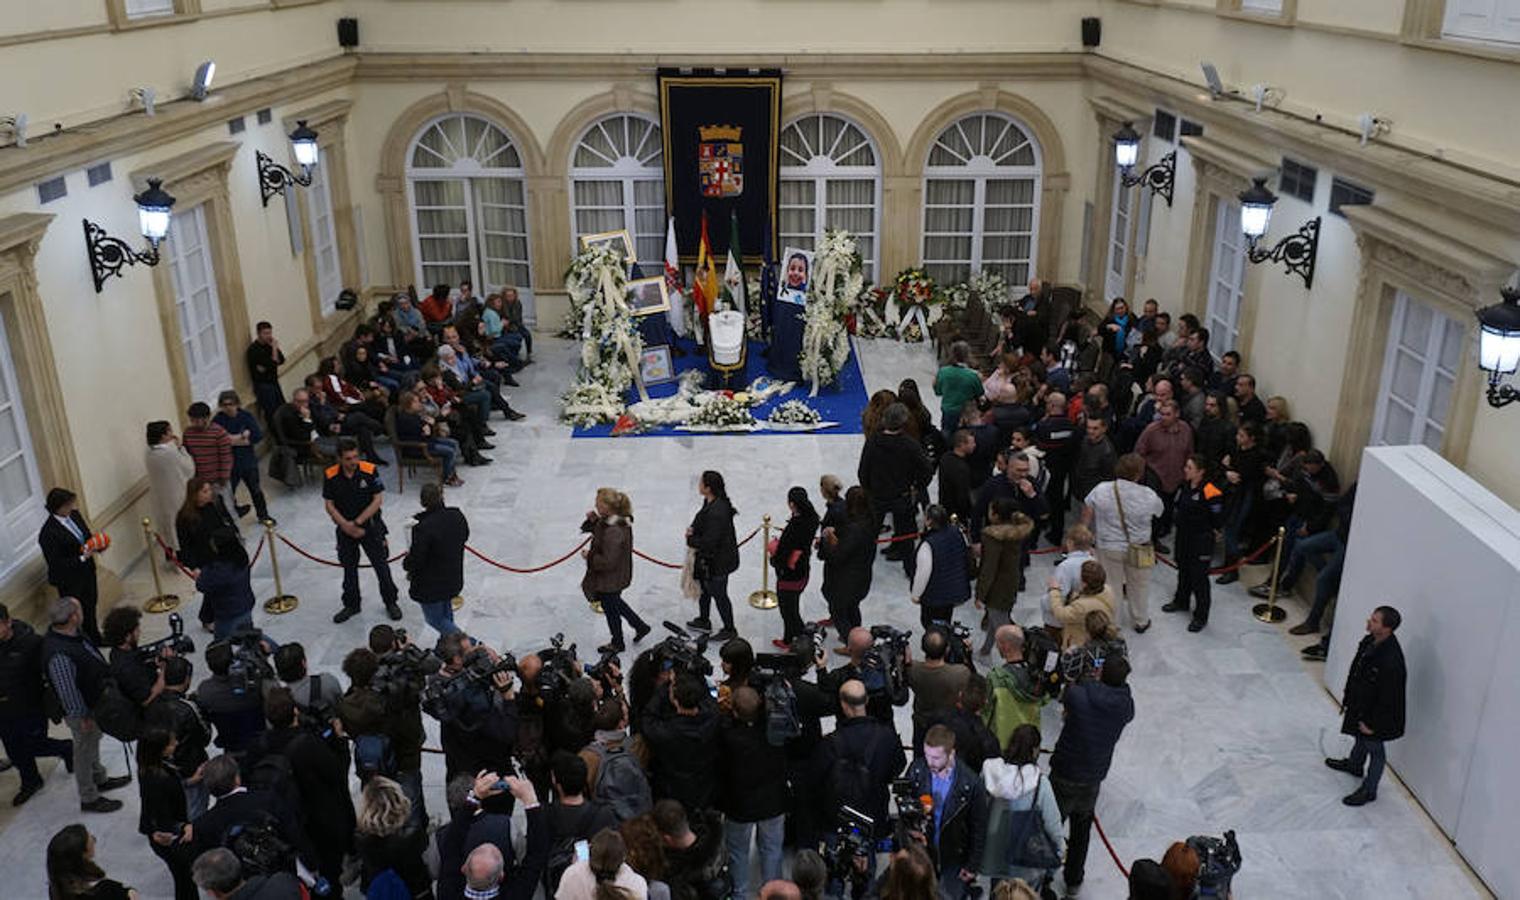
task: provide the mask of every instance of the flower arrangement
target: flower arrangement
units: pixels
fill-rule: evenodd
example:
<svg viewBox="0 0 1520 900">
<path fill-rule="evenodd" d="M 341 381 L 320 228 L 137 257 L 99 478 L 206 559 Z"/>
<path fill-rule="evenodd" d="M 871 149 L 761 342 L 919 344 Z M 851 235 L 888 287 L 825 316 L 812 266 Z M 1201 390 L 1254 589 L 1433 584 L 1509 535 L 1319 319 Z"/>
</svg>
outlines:
<svg viewBox="0 0 1520 900">
<path fill-rule="evenodd" d="M 966 281 L 955 284 L 946 291 L 946 308 L 952 312 L 962 312 L 966 310 L 973 299 L 978 300 L 988 312 L 995 315 L 998 308 L 1008 302 L 1010 292 L 1009 286 L 1003 276 L 995 271 L 983 270 Z"/>
<path fill-rule="evenodd" d="M 849 335 L 844 323 L 864 285 L 863 264 L 857 240 L 845 230 L 828 230 L 815 254 L 815 269 L 804 314 L 803 345 L 799 360 L 802 371 L 811 385 L 810 396 L 815 396 L 821 386 L 835 383 L 850 355 Z"/>
<path fill-rule="evenodd" d="M 881 286 L 871 286 L 863 290 L 856 299 L 855 305 L 856 325 L 855 332 L 858 336 L 867 338 L 896 337 L 895 323 L 886 319 L 886 308 L 891 296 L 890 290 Z"/>
<path fill-rule="evenodd" d="M 577 389 L 584 383 L 603 387 L 617 403 L 617 412 L 599 421 L 611 421 L 622 412 L 621 394 L 635 381 L 637 361 L 642 353 L 643 341 L 626 300 L 626 265 L 622 254 L 609 245 L 590 247 L 575 258 L 566 273 L 566 285 L 572 306 L 565 329 L 582 342 Z M 595 414 L 605 416 L 609 404 L 600 404 Z"/>
<path fill-rule="evenodd" d="M 945 295 L 922 267 L 914 267 L 902 271 L 896 276 L 884 310 L 884 318 L 889 323 L 895 323 L 894 330 L 899 339 L 910 343 L 926 340 L 931 326 L 943 316 L 945 308 Z"/>
<path fill-rule="evenodd" d="M 624 412 L 625 408 L 621 398 L 621 392 L 615 392 L 603 382 L 580 380 L 571 386 L 561 397 L 561 421 L 576 427 L 585 427 L 616 421 Z"/>
<path fill-rule="evenodd" d="M 725 393 L 718 393 L 706 401 L 688 420 L 689 425 L 703 430 L 744 431 L 752 431 L 756 423 L 747 403 Z"/>
<path fill-rule="evenodd" d="M 792 426 L 799 425 L 810 426 L 819 424 L 821 420 L 820 414 L 802 400 L 794 399 L 780 404 L 772 410 L 768 417 L 767 422 L 772 425 L 783 425 Z"/>
</svg>

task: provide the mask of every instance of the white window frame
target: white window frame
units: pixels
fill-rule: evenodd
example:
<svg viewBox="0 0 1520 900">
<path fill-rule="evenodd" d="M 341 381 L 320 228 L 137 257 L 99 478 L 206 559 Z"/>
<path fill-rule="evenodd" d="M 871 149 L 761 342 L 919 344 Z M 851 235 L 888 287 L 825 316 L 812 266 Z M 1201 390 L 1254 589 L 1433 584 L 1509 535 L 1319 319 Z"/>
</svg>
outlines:
<svg viewBox="0 0 1520 900">
<path fill-rule="evenodd" d="M 600 118 L 585 129 L 572 147 L 569 163 L 569 194 L 572 253 L 579 252 L 582 233 L 579 223 L 578 211 L 621 209 L 623 228 L 633 237 L 639 264 L 658 263 L 663 258 L 666 229 L 663 182 L 663 141 L 659 122 L 648 116 L 631 112 L 617 112 Z M 577 182 L 620 182 L 621 205 L 614 207 L 578 203 L 576 191 Z M 613 160 L 596 147 L 586 144 L 587 136 L 599 129 L 613 147 L 623 152 Z M 657 205 L 637 203 L 637 183 L 653 183 L 659 186 Z M 637 230 L 638 212 L 657 208 L 661 212 L 656 231 Z M 627 127 L 630 121 L 638 121 L 650 126 L 636 147 L 628 147 L 633 138 Z M 574 164 L 582 148 L 606 161 L 606 165 L 588 166 Z M 641 238 L 647 244 L 646 250 L 637 250 Z M 658 254 L 652 258 L 645 257 L 657 246 Z"/>
<path fill-rule="evenodd" d="M 1217 360 L 1226 352 L 1238 349 L 1240 313 L 1244 298 L 1243 288 L 1247 251 L 1246 240 L 1240 226 L 1240 205 L 1235 201 L 1220 196 L 1216 201 L 1216 229 L 1211 264 L 1208 299 L 1204 325 L 1209 331 L 1209 350 Z"/>
<path fill-rule="evenodd" d="M 1130 225 L 1136 213 L 1135 188 L 1125 186 L 1123 179 L 1124 172 L 1116 165 L 1113 170 L 1113 184 L 1110 220 L 1109 239 L 1105 267 L 1105 301 L 1111 301 L 1119 297 L 1126 297 L 1126 273 L 1131 253 L 1130 238 Z"/>
<path fill-rule="evenodd" d="M 1241 0 L 1241 10 L 1245 12 L 1276 17 L 1282 16 L 1284 12 L 1284 0 Z"/>
<path fill-rule="evenodd" d="M 1441 25 L 1441 38 L 1452 40 L 1502 46 L 1511 49 L 1520 49 L 1520 0 L 1446 0 Z"/>
<path fill-rule="evenodd" d="M 782 182 L 811 182 L 813 186 L 813 234 L 809 236 L 794 233 L 782 234 L 782 247 L 777 248 L 778 255 L 788 244 L 790 238 L 807 237 L 812 241 L 808 249 L 821 245 L 829 220 L 830 209 L 863 209 L 858 204 L 829 204 L 828 187 L 830 182 L 872 181 L 872 230 L 855 235 L 871 237 L 872 252 L 863 260 L 867 281 L 875 280 L 879 267 L 882 238 L 882 177 L 881 154 L 875 138 L 863 125 L 849 117 L 832 112 L 799 115 L 785 125 L 782 134 L 797 128 L 803 142 L 807 144 L 807 136 L 798 126 L 806 119 L 836 119 L 848 125 L 862 136 L 873 161 L 868 165 L 844 165 L 836 160 L 855 154 L 861 145 L 839 146 L 849 131 L 842 129 L 830 147 L 811 147 L 811 157 L 802 162 L 788 147 L 782 146 L 779 177 Z"/>
<path fill-rule="evenodd" d="M 1452 412 L 1451 401 L 1456 389 L 1465 346 L 1469 340 L 1463 324 L 1434 305 L 1424 303 L 1399 290 L 1396 296 L 1390 323 L 1377 397 L 1377 405 L 1369 443 L 1376 445 L 1387 445 L 1384 433 L 1389 424 L 1388 417 L 1390 405 L 1402 407 L 1411 417 L 1410 434 L 1399 436 L 1398 444 L 1423 444 L 1427 430 L 1434 429 L 1441 436 L 1433 450 L 1440 452 Z M 1413 404 L 1395 395 L 1392 389 L 1397 364 L 1401 356 L 1406 356 L 1420 367 L 1420 377 Z M 1412 347 L 1404 342 L 1411 312 L 1418 307 L 1430 312 L 1430 326 L 1422 347 Z M 1446 408 L 1444 418 L 1438 420 L 1432 414 L 1438 379 L 1446 382 Z M 1444 366 L 1440 359 L 1448 337 L 1455 337 L 1458 352 L 1451 368 Z"/>
<path fill-rule="evenodd" d="M 177 14 L 179 10 L 176 0 L 122 0 L 123 16 L 130 21 L 137 21 L 156 18 L 169 17 Z"/>
<path fill-rule="evenodd" d="M 921 255 L 926 268 L 937 265 L 970 266 L 966 277 L 979 273 L 987 262 L 1003 265 L 1025 263 L 1030 276 L 1035 275 L 1038 255 L 1043 167 L 1042 149 L 1029 126 L 1016 118 L 997 111 L 980 111 L 961 117 L 941 131 L 932 144 L 924 163 Z M 1029 237 L 1029 254 L 1025 259 L 989 260 L 984 258 L 986 199 L 988 181 L 1031 181 L 1032 210 Z M 964 130 L 965 123 L 976 118 L 999 121 L 1021 131 L 1034 156 L 1033 166 L 1000 166 L 985 153 L 977 153 L 955 165 L 933 165 L 929 163 L 936 148 L 943 146 L 954 155 L 961 155 L 942 141 L 953 130 L 959 130 L 962 138 L 971 143 Z M 971 232 L 929 232 L 929 211 L 935 208 L 962 209 L 962 204 L 931 204 L 929 185 L 935 181 L 972 181 L 974 185 Z M 971 239 L 970 260 L 930 258 L 928 251 L 930 237 L 966 237 Z M 1025 145 L 1003 153 L 1003 157 L 1011 156 Z M 981 147 L 988 146 L 984 128 Z"/>
<path fill-rule="evenodd" d="M 311 238 L 309 250 L 312 255 L 321 315 L 325 316 L 335 312 L 338 295 L 344 288 L 340 253 L 330 185 L 325 167 L 319 163 L 312 171 L 312 183 L 308 186 L 305 205 Z M 325 257 L 330 257 L 330 264 L 324 264 Z"/>
<path fill-rule="evenodd" d="M 520 146 L 507 127 L 478 114 L 451 112 L 430 119 L 417 132 L 408 147 L 405 171 L 408 183 L 406 192 L 410 222 L 415 277 L 423 292 L 428 288 L 421 248 L 421 236 L 414 184 L 423 181 L 458 181 L 464 186 L 467 233 L 459 236 L 467 238 L 470 259 L 457 261 L 430 261 L 425 265 L 467 264 L 477 294 L 482 295 L 503 287 L 486 279 L 486 233 L 480 227 L 481 183 L 492 178 L 518 182 L 523 199 L 521 206 L 506 204 L 508 208 L 521 209 L 524 233 L 501 232 L 523 238 L 524 254 L 523 259 L 503 258 L 510 264 L 521 265 L 527 274 L 526 283 L 510 285 L 516 289 L 523 304 L 525 321 L 532 325 L 536 320 L 533 292 L 531 213 L 529 208 L 525 172 L 521 164 Z M 414 159 L 422 139 L 433 129 L 452 119 L 475 120 L 500 133 L 506 143 L 483 162 L 474 156 L 484 148 L 484 131 L 474 148 L 444 148 L 453 156 L 447 157 L 430 148 L 423 148 L 449 164 L 445 166 L 415 166 Z M 508 155 L 509 148 L 518 165 L 483 165 Z"/>
<path fill-rule="evenodd" d="M 164 244 L 173 289 L 181 350 L 183 354 L 192 401 L 202 401 L 214 406 L 220 391 L 232 388 L 231 355 L 227 342 L 218 289 L 214 258 L 207 228 L 207 210 L 204 203 L 173 214 L 169 233 Z M 214 333 L 212 343 L 220 355 L 218 359 L 203 360 L 196 355 L 202 333 L 209 329 Z M 205 290 L 210 322 L 200 321 L 195 313 L 194 292 Z M 198 257 L 205 280 L 203 284 L 193 283 L 193 257 Z"/>
<path fill-rule="evenodd" d="M 12 347 L 7 336 L 4 318 L 0 315 L 0 379 L 3 383 L 5 397 L 0 403 L 0 417 L 10 415 L 17 433 L 17 450 L 0 457 L 0 470 L 18 463 L 29 490 L 25 496 L 18 496 L 10 509 L 0 506 L 0 580 L 5 578 L 40 553 L 36 538 L 37 519 L 42 500 L 42 483 L 19 384 Z"/>
</svg>

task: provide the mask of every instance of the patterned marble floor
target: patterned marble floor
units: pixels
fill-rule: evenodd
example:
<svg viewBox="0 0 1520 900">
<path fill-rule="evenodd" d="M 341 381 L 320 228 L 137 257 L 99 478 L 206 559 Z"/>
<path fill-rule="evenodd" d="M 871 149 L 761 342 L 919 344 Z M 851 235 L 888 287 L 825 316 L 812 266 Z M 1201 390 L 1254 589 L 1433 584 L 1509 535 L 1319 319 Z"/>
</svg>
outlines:
<svg viewBox="0 0 1520 900">
<path fill-rule="evenodd" d="M 1319 763 L 1324 754 L 1344 755 L 1336 708 L 1320 683 L 1320 668 L 1299 662 L 1300 641 L 1251 617 L 1244 587 L 1264 577 L 1259 569 L 1231 588 L 1217 588 L 1212 625 L 1200 635 L 1187 634 L 1183 617 L 1161 616 L 1149 634 L 1131 637 L 1137 717 L 1123 737 L 1099 803 L 1100 817 L 1122 860 L 1161 855 L 1172 839 L 1236 828 L 1245 858 L 1234 896 L 1280 900 L 1436 900 L 1490 896 L 1395 779 L 1387 780 L 1376 804 L 1353 810 L 1339 803 L 1353 783 Z M 767 514 L 784 517 L 784 491 L 794 483 L 814 490 L 820 473 L 835 472 L 851 484 L 860 436 L 801 435 L 763 440 L 702 436 L 630 441 L 569 439 L 569 429 L 555 422 L 556 396 L 570 377 L 572 348 L 564 342 L 542 337 L 537 363 L 523 372 L 512 402 L 530 417 L 517 425 L 496 422 L 495 466 L 461 470 L 467 484 L 449 495 L 470 516 L 475 548 L 519 568 L 548 562 L 577 544 L 578 525 L 598 485 L 618 485 L 634 500 L 636 547 L 660 559 L 680 560 L 685 526 L 698 504 L 694 479 L 706 467 L 724 471 L 745 532 Z M 98 859 L 108 873 L 153 899 L 172 895 L 167 872 L 138 837 L 136 787 L 117 792 L 128 805 L 116 814 L 81 817 L 70 777 L 46 762 L 47 786 L 19 815 L 0 802 L 0 870 L 8 874 L 3 897 L 44 898 L 44 847 L 57 827 L 82 819 L 98 837 Z M 580 595 L 578 559 L 535 576 L 512 575 L 470 559 L 462 626 L 496 646 L 526 653 L 557 631 L 586 648 L 605 641 L 605 624 L 588 614 Z M 257 623 L 281 640 L 301 640 L 316 668 L 337 672 L 341 659 L 383 616 L 373 578 L 363 576 L 363 615 L 340 627 L 329 622 L 338 604 L 339 574 L 280 548 L 285 590 L 301 598 L 301 608 L 281 618 L 257 612 Z M 332 532 L 315 487 L 286 492 L 275 485 L 270 504 L 288 538 L 320 556 L 333 557 Z M 892 387 L 909 374 L 928 387 L 933 359 L 925 348 L 866 341 L 861 352 L 867 388 Z M 684 620 L 692 614 L 672 572 L 639 561 L 628 599 L 648 620 Z M 880 560 L 866 618 L 918 629 L 900 569 Z M 1095 837 L 1084 896 L 1107 899 L 1125 896 L 1121 877 Z M 739 631 L 759 644 L 780 633 L 777 614 L 738 604 Z M 409 481 L 405 495 L 388 494 L 386 515 L 396 544 L 406 542 L 404 524 L 417 508 L 417 487 Z M 737 599 L 759 586 L 760 561 L 752 543 L 732 584 Z M 443 811 L 441 759 L 428 757 L 425 772 L 431 812 Z M 126 580 L 133 597 L 151 594 L 150 572 L 140 562 Z M 274 593 L 267 553 L 255 568 L 254 588 L 261 597 Z M 1151 602 L 1159 607 L 1174 586 L 1168 570 L 1157 569 Z M 114 774 L 126 767 L 121 746 L 108 740 L 102 756 Z M 429 636 L 415 606 L 404 602 L 406 628 Z M 807 614 L 824 615 L 816 584 L 803 596 Z M 1037 557 L 1030 583 L 1042 584 L 1053 557 Z M 0 800 L 15 793 L 15 774 L 0 774 Z M 162 617 L 151 617 L 144 630 L 148 640 L 167 630 Z M 1060 715 L 1048 710 L 1046 746 L 1051 746 Z M 180 576 L 166 575 L 183 596 L 192 592 Z"/>
</svg>

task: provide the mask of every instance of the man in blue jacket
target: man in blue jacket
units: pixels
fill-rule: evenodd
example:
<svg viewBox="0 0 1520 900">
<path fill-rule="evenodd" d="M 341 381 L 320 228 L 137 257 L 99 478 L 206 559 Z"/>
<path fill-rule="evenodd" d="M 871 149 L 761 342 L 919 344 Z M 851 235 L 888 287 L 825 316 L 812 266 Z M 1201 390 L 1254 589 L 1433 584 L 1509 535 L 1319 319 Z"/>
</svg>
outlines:
<svg viewBox="0 0 1520 900">
<path fill-rule="evenodd" d="M 932 798 L 932 809 L 927 816 L 924 835 L 913 835 L 925 841 L 938 870 L 941 895 L 948 900 L 958 900 L 966 896 L 966 886 L 975 880 L 975 870 L 982 858 L 982 844 L 986 833 L 987 796 L 979 776 L 957 757 L 955 732 L 943 725 L 935 725 L 926 732 L 923 747 L 924 754 L 910 765 L 906 777 L 913 785 L 916 796 Z"/>
<path fill-rule="evenodd" d="M 1070 821 L 1064 874 L 1067 898 L 1079 897 L 1095 808 L 1101 785 L 1109 770 L 1115 747 L 1126 725 L 1134 718 L 1135 708 L 1127 680 L 1131 667 L 1124 657 L 1110 657 L 1104 663 L 1098 680 L 1078 682 L 1069 686 L 1062 699 L 1065 710 L 1065 722 L 1052 756 L 1050 782 L 1063 818 Z"/>
</svg>

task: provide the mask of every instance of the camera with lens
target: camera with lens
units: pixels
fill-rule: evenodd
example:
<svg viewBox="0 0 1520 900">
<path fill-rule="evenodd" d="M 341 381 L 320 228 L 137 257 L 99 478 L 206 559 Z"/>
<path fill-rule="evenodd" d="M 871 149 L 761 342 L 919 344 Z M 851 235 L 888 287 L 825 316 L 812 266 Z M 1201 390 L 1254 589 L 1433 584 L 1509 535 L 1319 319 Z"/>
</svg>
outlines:
<svg viewBox="0 0 1520 900">
<path fill-rule="evenodd" d="M 894 831 L 896 846 L 905 846 L 911 839 L 907 832 L 916 832 L 927 836 L 931 820 L 933 796 L 920 794 L 915 783 L 909 778 L 897 778 L 891 784 L 891 794 L 897 816 Z"/>
<path fill-rule="evenodd" d="M 974 655 L 972 645 L 972 633 L 969 626 L 953 621 L 946 624 L 941 624 L 937 626 L 945 636 L 947 644 L 945 659 L 946 664 L 966 666 L 975 671 Z"/>
<path fill-rule="evenodd" d="M 859 859 L 869 859 L 875 850 L 875 823 L 872 818 L 845 804 L 840 809 L 838 825 L 831 841 L 825 842 L 820 851 L 826 858 L 831 878 L 843 882 L 862 882 L 867 875 L 857 869 L 855 861 Z"/>
<path fill-rule="evenodd" d="M 451 675 L 440 674 L 429 679 L 420 696 L 422 710 L 442 722 L 469 725 L 473 716 L 488 714 L 493 707 L 496 690 L 493 680 L 497 674 L 517 672 L 517 660 L 511 653 L 502 653 L 494 662 L 486 646 L 477 646 L 465 656 L 461 670 Z"/>
<path fill-rule="evenodd" d="M 801 655 L 805 652 L 808 659 L 813 659 L 825 651 L 828 637 L 828 627 L 821 622 L 808 622 L 803 625 L 801 632 L 793 641 L 791 647 L 791 652 Z"/>
<path fill-rule="evenodd" d="M 275 671 L 270 663 L 262 632 L 254 627 L 234 634 L 228 641 L 232 649 L 232 660 L 228 670 L 228 679 L 235 695 L 259 690 L 262 683 L 275 677 Z"/>
<path fill-rule="evenodd" d="M 1186 843 L 1198 855 L 1200 866 L 1196 884 L 1199 898 L 1226 898 L 1230 896 L 1232 877 L 1239 871 L 1242 859 L 1235 832 L 1227 829 L 1221 838 L 1210 836 L 1194 836 L 1187 838 Z"/>
<path fill-rule="evenodd" d="M 713 673 L 713 665 L 704 655 L 711 636 L 705 632 L 694 636 L 673 622 L 663 621 L 664 628 L 673 633 L 655 647 L 657 661 L 662 669 L 671 670 L 677 673 L 689 672 L 705 678 Z"/>
<path fill-rule="evenodd" d="M 893 705 L 904 705 L 908 701 L 907 656 L 912 632 L 897 629 L 888 625 L 875 625 L 869 629 L 874 643 L 862 661 L 860 678 L 869 696 L 884 697 Z"/>
<path fill-rule="evenodd" d="M 396 648 L 380 656 L 371 689 L 388 699 L 409 700 L 420 695 L 425 686 L 427 677 L 436 673 L 441 669 L 443 662 L 433 650 L 426 650 L 408 642 L 405 629 L 397 628 L 395 632 L 397 639 Z"/>
<path fill-rule="evenodd" d="M 1032 695 L 1037 698 L 1058 697 L 1063 690 L 1066 680 L 1062 657 L 1062 649 L 1059 641 L 1042 628 L 1034 627 L 1024 630 L 1025 642 L 1023 663 L 1030 680 Z"/>
<path fill-rule="evenodd" d="M 545 702 L 550 702 L 563 696 L 568 689 L 569 685 L 580 677 L 576 670 L 577 662 L 577 647 L 573 642 L 566 648 L 563 633 L 556 633 L 550 640 L 550 647 L 539 652 L 538 656 L 542 662 L 542 668 L 537 678 L 537 686 L 539 694 Z"/>
<path fill-rule="evenodd" d="M 1121 637 L 1112 639 L 1095 639 L 1079 647 L 1072 648 L 1063 654 L 1061 664 L 1062 676 L 1066 685 L 1086 680 L 1096 679 L 1105 659 L 1127 656 L 1127 644 Z"/>
<path fill-rule="evenodd" d="M 618 690 L 621 686 L 621 662 L 619 652 L 609 648 L 601 653 L 599 659 L 594 663 L 584 668 L 586 676 L 601 683 L 604 689 L 610 692 Z"/>
<path fill-rule="evenodd" d="M 195 652 L 195 642 L 185 635 L 183 619 L 178 613 L 169 613 L 170 635 L 146 645 L 140 645 L 136 650 L 139 660 L 146 664 L 152 664 L 168 651 L 176 655 L 184 656 Z"/>
</svg>

